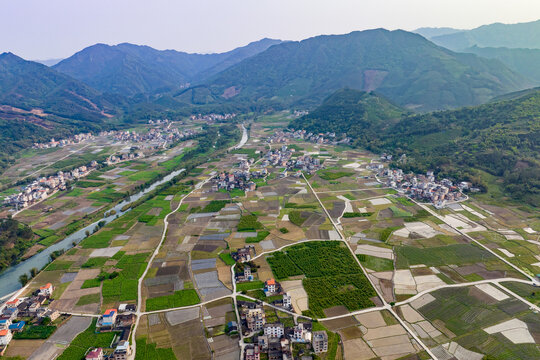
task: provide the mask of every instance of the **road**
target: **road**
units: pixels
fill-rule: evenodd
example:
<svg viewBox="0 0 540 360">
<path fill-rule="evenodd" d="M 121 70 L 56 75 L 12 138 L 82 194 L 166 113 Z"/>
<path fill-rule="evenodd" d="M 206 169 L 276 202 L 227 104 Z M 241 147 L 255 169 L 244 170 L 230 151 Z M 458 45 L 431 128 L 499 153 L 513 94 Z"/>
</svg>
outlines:
<svg viewBox="0 0 540 360">
<path fill-rule="evenodd" d="M 166 237 L 168 226 L 168 219 L 170 215 L 178 211 L 183 203 L 184 199 L 190 195 L 194 192 L 199 190 L 206 183 L 211 179 L 211 176 L 195 186 L 193 190 L 181 198 L 176 208 L 167 214 L 164 219 L 164 226 L 162 234 L 160 241 L 157 246 L 148 262 L 144 272 L 139 278 L 138 283 L 138 295 L 136 317 L 136 321 L 133 327 L 132 339 L 136 339 L 136 333 L 141 317 L 144 313 L 140 310 L 142 306 L 142 284 L 151 266 L 154 259 L 157 255 Z M 133 342 L 132 347 L 132 358 L 134 358 L 136 353 L 136 341 L 131 341 Z"/>
</svg>

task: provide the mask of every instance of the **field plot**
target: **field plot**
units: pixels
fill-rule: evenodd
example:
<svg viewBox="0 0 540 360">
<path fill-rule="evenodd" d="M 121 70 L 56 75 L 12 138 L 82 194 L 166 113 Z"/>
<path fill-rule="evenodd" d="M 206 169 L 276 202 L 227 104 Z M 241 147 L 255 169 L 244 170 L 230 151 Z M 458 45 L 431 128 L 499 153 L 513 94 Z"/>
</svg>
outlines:
<svg viewBox="0 0 540 360">
<path fill-rule="evenodd" d="M 281 252 L 273 253 L 266 258 L 276 278 L 280 280 L 286 280 L 287 278 L 302 275 L 306 277 L 301 281 L 308 296 L 309 310 L 304 313 L 320 317 L 324 317 L 324 310 L 335 306 L 343 305 L 350 311 L 372 306 L 376 294 L 347 248 L 337 241 L 328 241 L 326 242 L 308 242 L 292 246 Z"/>
<path fill-rule="evenodd" d="M 465 288 L 444 289 L 431 293 L 430 297 L 424 300 L 400 307 L 400 312 L 402 316 L 415 330 L 420 337 L 442 358 L 466 354 L 471 359 L 482 359 L 485 354 L 498 359 L 536 359 L 540 357 L 540 352 L 537 341 L 540 337 L 540 318 L 529 309 L 527 305 L 513 298 L 496 287 L 490 286 L 473 286 Z"/>
<path fill-rule="evenodd" d="M 355 359 L 366 360 L 375 358 L 390 359 L 395 359 L 419 352 L 418 345 L 414 345 L 412 340 L 407 332 L 388 312 L 382 311 L 375 311 L 354 316 L 354 321 L 341 321 L 341 323 L 328 324 L 328 322 L 322 322 L 331 329 L 337 330 L 343 342 L 344 354 L 344 359 Z"/>
<path fill-rule="evenodd" d="M 205 336 L 198 309 L 196 311 L 175 311 L 171 314 L 167 313 L 163 313 L 143 316 L 140 322 L 140 326 L 137 332 L 137 354 L 136 359 L 142 359 L 146 360 L 155 359 L 176 359 L 181 360 L 196 359 L 201 360 L 211 359 L 211 354 Z"/>
</svg>

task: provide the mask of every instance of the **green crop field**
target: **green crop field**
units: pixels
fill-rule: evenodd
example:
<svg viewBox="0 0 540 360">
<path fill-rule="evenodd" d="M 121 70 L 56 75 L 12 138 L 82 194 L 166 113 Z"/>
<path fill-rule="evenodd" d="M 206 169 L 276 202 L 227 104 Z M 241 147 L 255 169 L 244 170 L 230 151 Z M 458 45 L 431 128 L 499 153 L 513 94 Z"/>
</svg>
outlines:
<svg viewBox="0 0 540 360">
<path fill-rule="evenodd" d="M 401 246 L 396 248 L 396 267 L 400 269 L 407 268 L 411 265 L 424 264 L 427 266 L 435 266 L 451 264 L 461 264 L 474 263 L 482 261 L 492 260 L 495 257 L 490 253 L 478 247 L 471 244 L 454 244 L 446 246 L 427 248 L 418 248 L 410 246 Z"/>
<path fill-rule="evenodd" d="M 83 359 L 88 349 L 93 347 L 95 348 L 100 347 L 105 349 L 110 347 L 114 337 L 119 333 L 113 332 L 96 333 L 95 330 L 96 320 L 94 319 L 89 327 L 83 332 L 78 335 L 57 359 L 60 360 L 78 360 Z"/>
<path fill-rule="evenodd" d="M 146 311 L 152 311 L 185 306 L 194 305 L 199 303 L 200 301 L 199 297 L 197 293 L 194 289 L 187 289 L 183 290 L 180 290 L 171 295 L 167 295 L 153 298 L 146 299 Z"/>
<path fill-rule="evenodd" d="M 152 360 L 156 359 L 161 360 L 175 360 L 177 359 L 172 349 L 170 348 L 157 348 L 155 343 L 147 343 L 147 338 L 139 338 L 136 340 L 137 350 L 135 360 Z"/>
<path fill-rule="evenodd" d="M 308 295 L 309 309 L 308 313 L 317 317 L 324 317 L 324 309 L 335 306 L 344 305 L 350 311 L 368 307 L 374 305 L 370 298 L 377 295 L 357 264 L 349 250 L 339 241 L 313 241 L 292 246 L 283 251 L 274 253 L 266 258 L 277 280 L 299 275 L 305 275 L 303 282 L 304 287 Z"/>
</svg>

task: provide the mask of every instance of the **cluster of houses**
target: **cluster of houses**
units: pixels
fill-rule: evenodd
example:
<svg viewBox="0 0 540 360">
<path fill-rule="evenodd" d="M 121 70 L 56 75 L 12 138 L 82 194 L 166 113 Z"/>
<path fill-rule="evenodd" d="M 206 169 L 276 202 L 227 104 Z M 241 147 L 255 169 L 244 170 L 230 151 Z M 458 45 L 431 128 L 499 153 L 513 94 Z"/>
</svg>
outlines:
<svg viewBox="0 0 540 360">
<path fill-rule="evenodd" d="M 90 133 L 81 133 L 76 135 L 75 135 L 66 139 L 56 140 L 53 137 L 48 143 L 34 143 L 33 148 L 42 149 L 61 147 L 68 145 L 71 145 L 79 143 L 89 139 L 93 139 L 95 137 Z"/>
<path fill-rule="evenodd" d="M 212 191 L 219 191 L 220 189 L 224 189 L 228 191 L 235 189 L 238 189 L 248 191 L 254 191 L 256 188 L 256 184 L 251 179 L 261 178 L 265 177 L 268 173 L 266 169 L 261 170 L 263 171 L 253 171 L 251 172 L 247 170 L 236 170 L 232 172 L 222 172 L 215 176 L 212 180 Z"/>
<path fill-rule="evenodd" d="M 352 139 L 344 135 L 337 136 L 335 132 L 317 133 L 309 132 L 305 130 L 287 130 L 277 131 L 272 135 L 265 140 L 269 143 L 288 143 L 290 139 L 296 139 L 314 143 L 319 144 L 329 144 L 333 145 L 344 144 L 349 144 Z"/>
<path fill-rule="evenodd" d="M 123 153 L 122 155 L 110 155 L 105 161 L 105 165 L 110 165 L 126 161 L 132 160 L 139 159 L 144 157 L 144 153 L 141 151 L 134 150 L 136 151 L 131 151 L 127 153 Z"/>
<path fill-rule="evenodd" d="M 103 359 L 118 360 L 125 360 L 131 357 L 132 353 L 132 349 L 129 342 L 129 338 L 131 333 L 132 327 L 136 319 L 136 305 L 132 304 L 122 304 L 117 308 L 107 309 L 99 318 L 96 325 L 97 329 L 101 332 L 118 331 L 120 334 L 113 352 L 109 356 L 105 356 L 102 348 L 91 349 L 87 354 L 85 358 L 87 360 L 99 360 Z"/>
<path fill-rule="evenodd" d="M 0 316 L 0 356 L 2 356 L 13 337 L 13 333 L 23 331 L 27 323 L 21 318 L 31 318 L 33 322 L 40 323 L 43 319 L 48 318 L 52 321 L 56 320 L 60 315 L 60 313 L 45 306 L 51 299 L 54 289 L 53 285 L 49 283 L 42 286 L 33 293 L 32 296 L 24 298 L 17 298 L 7 302 L 1 307 Z"/>
<path fill-rule="evenodd" d="M 380 175 L 386 176 L 386 185 L 395 189 L 400 193 L 404 194 L 420 201 L 432 203 L 437 208 L 441 208 L 450 203 L 465 200 L 466 198 L 462 191 L 472 188 L 470 183 L 464 182 L 454 185 L 452 181 L 448 179 L 436 180 L 433 172 L 428 170 L 427 175 L 410 173 L 406 174 L 400 169 L 383 169 Z"/>
<path fill-rule="evenodd" d="M 208 123 L 211 123 L 227 121 L 232 119 L 236 117 L 237 113 L 230 113 L 222 114 L 210 113 L 212 114 L 208 114 L 202 115 L 203 114 L 192 115 L 189 120 L 196 121 L 204 121 Z"/>
<path fill-rule="evenodd" d="M 23 187 L 21 192 L 8 196 L 4 200 L 4 204 L 16 207 L 18 209 L 25 208 L 33 204 L 49 197 L 53 193 L 59 190 L 67 190 L 66 181 L 73 181 L 86 176 L 99 165 L 96 161 L 92 161 L 88 166 L 84 165 L 69 171 L 64 172 L 60 171 L 57 174 L 46 177 L 42 177 L 35 180 L 29 184 Z"/>
<path fill-rule="evenodd" d="M 163 126 L 165 127 L 151 128 L 147 133 L 139 133 L 127 130 L 123 131 L 104 131 L 99 134 L 101 136 L 105 136 L 112 137 L 115 141 L 137 143 L 147 147 L 160 147 L 164 144 L 180 140 L 192 136 L 196 134 L 195 130 L 187 129 L 181 131 L 175 127 Z"/>
<path fill-rule="evenodd" d="M 309 114 L 309 111 L 305 110 L 294 110 L 293 115 L 294 118 L 296 118 L 304 116 Z"/>
<path fill-rule="evenodd" d="M 247 360 L 260 360 L 262 354 L 266 354 L 265 357 L 274 360 L 293 360 L 292 351 L 295 343 L 307 344 L 311 344 L 311 350 L 317 355 L 328 351 L 328 337 L 326 331 L 312 331 L 312 324 L 309 322 L 299 322 L 291 327 L 285 326 L 282 322 L 271 323 L 267 323 L 263 305 L 257 303 L 244 301 L 238 301 L 238 305 L 240 309 L 240 314 L 241 322 L 245 329 L 244 335 L 251 338 L 250 343 L 245 346 L 244 357 Z"/>
<path fill-rule="evenodd" d="M 283 177 L 286 176 L 286 171 L 296 170 L 299 176 L 301 170 L 309 174 L 313 173 L 322 168 L 321 160 L 308 155 L 303 155 L 293 158 L 292 157 L 294 150 L 287 147 L 287 145 L 283 145 L 278 149 L 271 149 L 263 156 L 262 166 L 270 166 L 283 167 L 286 169 Z"/>
</svg>

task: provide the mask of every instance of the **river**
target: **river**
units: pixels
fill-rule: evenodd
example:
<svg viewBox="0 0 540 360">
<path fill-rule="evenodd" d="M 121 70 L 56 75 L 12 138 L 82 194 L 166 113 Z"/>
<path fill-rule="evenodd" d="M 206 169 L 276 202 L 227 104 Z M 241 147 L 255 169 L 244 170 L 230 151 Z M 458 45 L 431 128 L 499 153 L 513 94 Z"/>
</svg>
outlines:
<svg viewBox="0 0 540 360">
<path fill-rule="evenodd" d="M 73 247 L 73 243 L 78 243 L 86 237 L 86 231 L 92 232 L 96 225 L 101 221 L 108 223 L 130 210 L 122 211 L 123 207 L 137 200 L 160 185 L 169 181 L 184 171 L 186 169 L 180 169 L 169 174 L 162 179 L 152 184 L 147 188 L 116 205 L 110 210 L 115 210 L 116 214 L 101 219 L 71 234 L 64 239 L 45 249 L 39 253 L 24 261 L 14 266 L 10 267 L 0 274 L 0 299 L 22 288 L 22 286 L 19 281 L 19 277 L 24 274 L 29 274 L 32 268 L 42 269 L 50 260 L 50 254 L 58 250 L 67 250 Z"/>
</svg>

